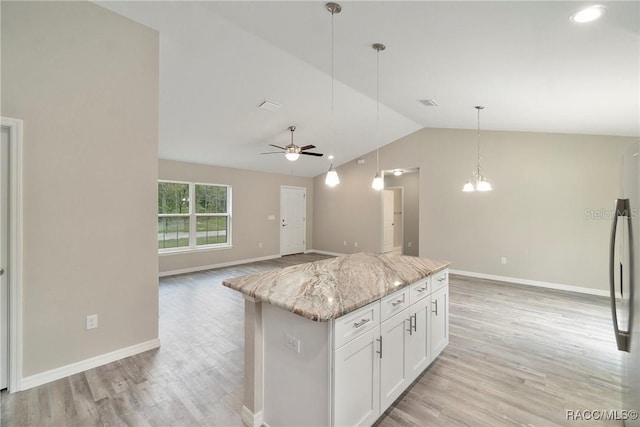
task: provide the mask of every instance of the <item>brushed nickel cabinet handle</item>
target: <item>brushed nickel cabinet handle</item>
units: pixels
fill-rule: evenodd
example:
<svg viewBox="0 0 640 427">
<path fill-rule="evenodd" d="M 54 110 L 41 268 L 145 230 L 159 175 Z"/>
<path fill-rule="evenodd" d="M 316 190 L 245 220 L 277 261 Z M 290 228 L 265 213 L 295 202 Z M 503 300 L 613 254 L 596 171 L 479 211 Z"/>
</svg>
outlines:
<svg viewBox="0 0 640 427">
<path fill-rule="evenodd" d="M 412 326 L 412 322 L 413 316 L 411 316 L 407 319 L 409 322 L 409 329 L 405 330 L 411 333 L 409 334 L 412 335 L 412 330 L 413 332 Z"/>
<path fill-rule="evenodd" d="M 371 319 L 363 319 L 359 322 L 356 322 L 352 325 L 356 328 L 358 328 L 362 326 L 371 321 Z"/>
<path fill-rule="evenodd" d="M 375 352 L 379 354 L 379 356 L 381 360 L 383 356 L 382 355 L 383 347 L 382 336 L 381 336 L 375 340 L 380 343 L 379 349 L 380 350 Z"/>
<path fill-rule="evenodd" d="M 412 315 L 413 321 L 413 331 L 416 332 L 417 332 L 417 313 L 415 313 Z"/>
<path fill-rule="evenodd" d="M 403 303 L 405 301 L 401 300 L 397 300 L 391 303 L 394 307 L 398 305 Z"/>
<path fill-rule="evenodd" d="M 435 305 L 435 311 L 432 311 L 437 317 L 438 313 L 438 303 L 437 305 L 438 300 L 435 300 L 435 301 L 431 303 Z"/>
</svg>

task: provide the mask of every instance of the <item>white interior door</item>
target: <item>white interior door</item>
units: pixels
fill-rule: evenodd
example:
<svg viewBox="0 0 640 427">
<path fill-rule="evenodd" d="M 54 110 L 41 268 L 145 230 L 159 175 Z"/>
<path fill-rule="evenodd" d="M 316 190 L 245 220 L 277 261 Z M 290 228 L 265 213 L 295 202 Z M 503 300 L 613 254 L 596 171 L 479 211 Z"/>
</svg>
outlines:
<svg viewBox="0 0 640 427">
<path fill-rule="evenodd" d="M 382 253 L 391 252 L 394 248 L 394 192 L 391 190 L 382 190 L 383 205 L 382 212 L 382 228 L 383 226 L 382 235 L 383 239 L 382 246 Z"/>
<path fill-rule="evenodd" d="M 8 258 L 8 230 L 7 226 L 8 212 L 8 165 L 9 143 L 9 129 L 2 126 L 0 153 L 0 389 L 7 388 L 8 356 L 8 284 L 6 271 Z"/>
<path fill-rule="evenodd" d="M 306 234 L 306 189 L 298 187 L 281 187 L 280 232 L 280 255 L 286 255 L 305 252 Z"/>
</svg>

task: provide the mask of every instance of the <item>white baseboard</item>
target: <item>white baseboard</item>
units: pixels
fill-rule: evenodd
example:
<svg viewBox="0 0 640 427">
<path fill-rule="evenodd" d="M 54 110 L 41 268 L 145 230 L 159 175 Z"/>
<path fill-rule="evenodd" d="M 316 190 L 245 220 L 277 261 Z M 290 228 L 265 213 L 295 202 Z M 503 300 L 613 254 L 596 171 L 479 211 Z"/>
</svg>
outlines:
<svg viewBox="0 0 640 427">
<path fill-rule="evenodd" d="M 260 427 L 263 423 L 263 416 L 262 411 L 259 411 L 255 414 L 245 406 L 243 404 L 241 415 L 242 420 L 246 426 L 251 427 Z"/>
<path fill-rule="evenodd" d="M 54 381 L 72 375 L 131 356 L 160 347 L 160 341 L 158 338 L 148 341 L 124 348 L 67 365 L 27 377 L 21 379 L 19 389 L 11 392 L 24 390 Z"/>
<path fill-rule="evenodd" d="M 159 277 L 163 277 L 181 274 L 183 274 L 201 271 L 230 266 L 255 262 L 269 260 L 279 258 L 282 256 L 280 255 L 271 255 L 269 256 L 246 259 L 237 260 L 202 266 L 188 268 L 176 270 L 167 271 L 159 273 Z"/>
<path fill-rule="evenodd" d="M 336 256 L 342 256 L 347 255 L 343 253 L 333 252 L 321 250 L 311 249 L 313 250 L 309 250 L 308 253 L 315 253 L 323 255 Z"/>
<path fill-rule="evenodd" d="M 609 296 L 609 291 L 575 286 L 571 285 L 562 284 L 525 279 L 510 277 L 480 273 L 451 269 L 449 273 L 458 275 L 478 278 L 512 283 L 530 286 L 546 288 L 573 292 L 592 295 L 603 296 Z"/>
</svg>

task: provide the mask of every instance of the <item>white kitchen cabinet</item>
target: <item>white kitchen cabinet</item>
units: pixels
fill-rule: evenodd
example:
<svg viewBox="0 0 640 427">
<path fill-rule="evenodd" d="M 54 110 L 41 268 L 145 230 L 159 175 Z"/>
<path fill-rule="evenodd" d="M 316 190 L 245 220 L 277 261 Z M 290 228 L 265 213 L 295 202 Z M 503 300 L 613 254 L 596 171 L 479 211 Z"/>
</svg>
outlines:
<svg viewBox="0 0 640 427">
<path fill-rule="evenodd" d="M 328 322 L 315 322 L 269 304 L 262 305 L 263 347 L 262 355 L 265 368 L 263 375 L 264 405 L 261 423 L 276 426 L 292 425 L 301 426 L 371 426 L 432 362 L 448 343 L 448 275 L 446 269 Z"/>
<path fill-rule="evenodd" d="M 409 336 L 408 327 L 408 308 L 405 309 L 383 322 L 380 327 L 381 350 L 380 359 L 380 406 L 382 412 L 393 403 L 406 388 L 409 384 L 405 360 Z"/>
<path fill-rule="evenodd" d="M 447 345 L 449 341 L 448 296 L 448 283 L 441 288 L 433 292 L 431 296 L 431 311 L 430 318 L 431 322 L 430 326 L 431 352 L 431 359 L 434 360 Z"/>
<path fill-rule="evenodd" d="M 416 379 L 428 366 L 431 361 L 431 336 L 429 328 L 430 322 L 431 300 L 428 295 L 410 306 L 409 310 L 408 333 L 408 338 L 406 354 L 406 366 L 408 379 L 409 383 Z"/>
<path fill-rule="evenodd" d="M 334 426 L 368 426 L 374 423 L 380 414 L 380 326 L 377 326 L 334 351 L 333 403 L 334 413 Z"/>
</svg>

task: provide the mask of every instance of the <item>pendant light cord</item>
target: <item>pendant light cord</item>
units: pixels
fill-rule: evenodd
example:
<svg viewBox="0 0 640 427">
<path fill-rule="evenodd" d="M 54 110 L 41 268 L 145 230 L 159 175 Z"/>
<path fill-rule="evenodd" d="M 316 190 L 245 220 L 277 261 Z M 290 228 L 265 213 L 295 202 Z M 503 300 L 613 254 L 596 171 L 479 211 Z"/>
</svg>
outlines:
<svg viewBox="0 0 640 427">
<path fill-rule="evenodd" d="M 476 107 L 477 109 L 477 169 L 478 179 L 480 179 L 480 112 L 481 108 Z"/>
<path fill-rule="evenodd" d="M 334 156 L 335 134 L 334 111 L 334 17 L 335 13 L 333 8 L 331 11 L 331 120 L 330 118 L 331 124 L 331 155 Z M 331 162 L 331 168 L 332 166 L 332 160 Z"/>
<path fill-rule="evenodd" d="M 377 76 L 376 81 L 376 108 L 377 122 L 376 120 L 377 127 L 376 164 L 377 167 L 376 172 L 378 173 L 380 172 L 379 163 L 379 153 L 380 131 L 379 120 L 380 116 L 379 109 L 379 56 L 380 50 L 377 50 L 376 59 L 376 72 Z"/>
</svg>

